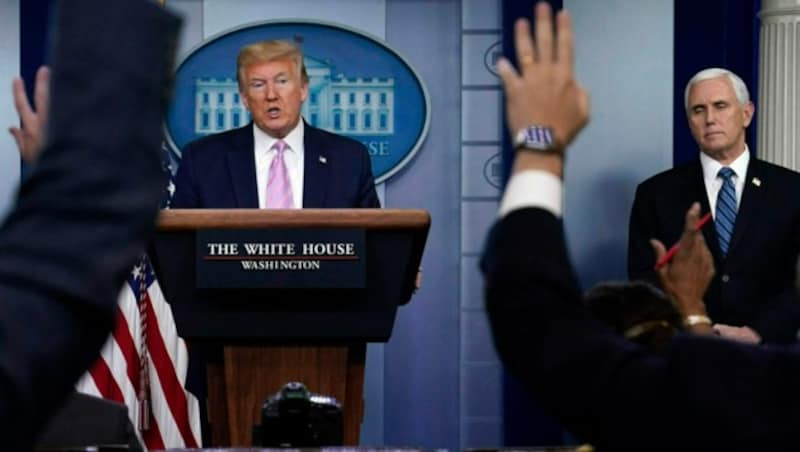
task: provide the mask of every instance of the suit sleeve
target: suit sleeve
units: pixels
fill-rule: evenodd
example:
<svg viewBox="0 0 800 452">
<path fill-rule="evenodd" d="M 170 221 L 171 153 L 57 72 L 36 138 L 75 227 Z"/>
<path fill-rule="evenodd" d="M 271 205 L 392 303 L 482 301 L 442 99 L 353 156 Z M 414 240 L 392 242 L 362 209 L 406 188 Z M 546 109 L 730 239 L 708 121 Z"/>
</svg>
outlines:
<svg viewBox="0 0 800 452">
<path fill-rule="evenodd" d="M 160 165 L 161 126 L 179 21 L 152 3 L 135 0 L 76 0 L 62 5 L 56 20 L 48 139 L 35 170 L 22 186 L 16 206 L 0 228 L 0 427 L 5 450 L 32 450 L 33 439 L 51 414 L 73 389 L 74 383 L 96 358 L 112 327 L 117 298 L 122 282 L 151 234 L 165 180 Z"/>
<path fill-rule="evenodd" d="M 367 149 L 362 145 L 360 145 L 361 157 L 359 179 L 359 191 L 357 204 L 353 207 L 364 208 L 380 208 L 381 206 L 375 187 L 375 183 L 371 166 L 371 161 Z"/>
<path fill-rule="evenodd" d="M 785 290 L 768 300 L 763 300 L 771 304 L 770 308 L 760 314 L 754 321 L 752 325 L 753 329 L 760 335 L 764 343 L 792 345 L 797 343 L 800 330 L 800 298 L 795 288 Z"/>
<path fill-rule="evenodd" d="M 182 152 L 182 157 L 175 176 L 175 190 L 170 203 L 170 207 L 178 209 L 185 208 L 199 208 L 203 207 L 195 190 L 195 184 L 194 169 L 192 151 L 193 146 L 189 143 Z"/>
<path fill-rule="evenodd" d="M 769 306 L 761 312 L 754 321 L 752 325 L 761 337 L 764 343 L 795 345 L 800 339 L 800 295 L 797 288 L 796 273 L 800 268 L 795 265 L 794 271 L 789 271 L 783 289 L 775 295 L 764 300 L 756 300 Z M 800 265 L 798 258 L 800 254 L 800 219 L 796 219 L 793 224 L 789 239 L 782 243 L 788 262 L 795 262 Z M 796 201 L 800 195 L 796 189 L 789 199 Z M 785 269 L 772 269 L 776 271 L 785 271 Z M 800 177 L 796 176 L 795 180 Z"/>
<path fill-rule="evenodd" d="M 641 185 L 637 188 L 631 211 L 629 222 L 628 247 L 628 275 L 630 280 L 645 280 L 657 283 L 657 279 L 654 269 L 655 255 L 649 242 L 651 238 L 657 237 L 656 216 L 652 209 L 653 204 L 646 194 L 646 190 Z M 667 248 L 671 244 L 665 244 Z"/>
<path fill-rule="evenodd" d="M 607 407 L 625 403 L 632 411 L 655 401 L 659 397 L 633 385 L 628 386 L 628 392 L 614 393 L 620 377 L 626 382 L 647 381 L 658 377 L 665 367 L 663 361 L 650 359 L 642 349 L 620 339 L 593 318 L 583 306 L 577 281 L 568 258 L 561 222 L 552 214 L 537 208 L 514 210 L 495 225 L 490 235 L 482 262 L 486 280 L 486 304 L 496 348 L 504 364 L 527 386 L 543 407 L 579 437 L 600 446 L 615 436 L 615 422 L 629 426 L 634 420 L 628 415 L 612 420 Z M 618 366 L 635 360 L 643 366 L 626 366 L 627 375 L 622 375 Z M 659 430 L 657 423 L 653 423 L 651 434 Z"/>
<path fill-rule="evenodd" d="M 521 380 L 548 412 L 584 440 L 606 450 L 684 450 L 689 444 L 698 450 L 728 448 L 765 449 L 797 436 L 794 430 L 800 421 L 796 407 L 794 381 L 800 373 L 800 361 L 790 351 L 751 347 L 720 339 L 678 335 L 664 355 L 654 355 L 616 335 L 595 320 L 582 305 L 577 283 L 568 260 L 561 222 L 557 218 L 541 209 L 522 209 L 510 213 L 492 229 L 482 263 L 486 279 L 486 304 L 496 348 L 504 364 Z"/>
</svg>

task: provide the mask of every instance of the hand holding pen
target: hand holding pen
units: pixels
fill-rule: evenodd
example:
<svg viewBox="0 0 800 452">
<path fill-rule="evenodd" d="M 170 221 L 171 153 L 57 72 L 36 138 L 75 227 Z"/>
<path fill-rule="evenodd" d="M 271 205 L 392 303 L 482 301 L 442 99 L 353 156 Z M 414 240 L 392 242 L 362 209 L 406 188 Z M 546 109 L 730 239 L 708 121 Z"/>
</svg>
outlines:
<svg viewBox="0 0 800 452">
<path fill-rule="evenodd" d="M 655 270 L 659 270 L 671 260 L 676 254 L 680 247 L 680 241 L 678 241 L 664 254 L 658 259 L 655 265 Z M 711 212 L 708 212 L 701 218 L 699 220 L 694 227 L 693 226 L 694 231 L 701 231 L 703 227 L 711 218 Z"/>
<path fill-rule="evenodd" d="M 695 316 L 706 316 L 706 312 L 703 297 L 714 274 L 713 259 L 703 237 L 701 227 L 709 221 L 707 214 L 702 220 L 699 216 L 700 210 L 700 203 L 694 203 L 686 213 L 684 231 L 678 243 L 668 252 L 663 244 L 657 240 L 650 240 L 657 258 L 656 272 L 663 288 L 675 301 L 684 317 Z"/>
</svg>

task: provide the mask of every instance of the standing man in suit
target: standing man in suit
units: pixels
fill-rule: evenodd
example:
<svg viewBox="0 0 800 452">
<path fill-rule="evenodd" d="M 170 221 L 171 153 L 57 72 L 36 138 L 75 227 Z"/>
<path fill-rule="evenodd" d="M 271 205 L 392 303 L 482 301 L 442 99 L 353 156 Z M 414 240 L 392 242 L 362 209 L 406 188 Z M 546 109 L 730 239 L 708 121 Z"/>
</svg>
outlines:
<svg viewBox="0 0 800 452">
<path fill-rule="evenodd" d="M 630 218 L 628 257 L 628 270 L 630 279 L 654 279 L 654 255 L 649 240 L 654 238 L 666 243 L 674 243 L 681 235 L 683 213 L 694 202 L 701 202 L 702 212 L 711 212 L 715 222 L 702 230 L 713 255 L 717 273 L 705 297 L 710 319 L 718 323 L 714 326 L 720 335 L 750 342 L 795 342 L 800 324 L 800 308 L 794 294 L 794 269 L 800 247 L 800 174 L 758 159 L 751 155 L 745 141 L 745 129 L 751 124 L 754 108 L 744 82 L 729 70 L 712 68 L 700 71 L 689 80 L 685 92 L 685 107 L 691 132 L 700 149 L 699 159 L 656 175 L 640 184 L 637 189 Z"/>
<path fill-rule="evenodd" d="M 242 127 L 199 139 L 185 146 L 175 179 L 175 191 L 169 205 L 173 208 L 380 208 L 366 146 L 357 141 L 312 127 L 301 118 L 302 104 L 308 96 L 309 82 L 301 50 L 289 41 L 273 40 L 253 43 L 242 48 L 237 58 L 238 96 L 251 115 L 253 121 Z M 214 344 L 193 344 L 195 363 L 222 363 L 222 348 Z M 200 366 L 191 378 L 192 392 L 200 398 L 205 397 L 205 366 Z"/>
<path fill-rule="evenodd" d="M 529 22 L 519 19 L 514 27 L 520 74 L 504 59 L 497 65 L 504 87 L 509 128 L 517 136 L 516 131 L 549 130 L 550 134 L 523 133 L 495 225 L 490 234 L 482 264 L 486 277 L 486 305 L 496 347 L 504 364 L 528 388 L 545 409 L 572 432 L 602 450 L 783 450 L 800 441 L 800 389 L 800 355 L 796 348 L 756 347 L 710 336 L 678 333 L 658 355 L 619 336 L 598 321 L 584 305 L 567 250 L 561 216 L 565 148 L 588 120 L 588 96 L 573 77 L 572 29 L 568 14 L 562 10 L 557 17 L 558 35 L 554 37 L 550 7 L 545 1 L 536 5 L 536 43 L 531 43 Z M 680 216 L 685 220 L 678 253 L 659 273 L 672 296 L 686 307 L 703 309 L 702 296 L 713 273 L 711 257 L 702 234 L 694 230 L 700 214 L 700 204 L 695 204 Z M 656 242 L 653 262 L 665 253 L 663 244 Z"/>
<path fill-rule="evenodd" d="M 366 147 L 359 142 L 312 127 L 301 118 L 301 107 L 308 95 L 308 78 L 300 49 L 288 41 L 265 41 L 248 45 L 241 50 L 237 59 L 237 76 L 241 100 L 254 120 L 246 126 L 200 139 L 186 146 L 176 177 L 176 189 L 171 204 L 172 208 L 379 208 L 380 204 L 375 189 L 370 160 Z"/>
</svg>

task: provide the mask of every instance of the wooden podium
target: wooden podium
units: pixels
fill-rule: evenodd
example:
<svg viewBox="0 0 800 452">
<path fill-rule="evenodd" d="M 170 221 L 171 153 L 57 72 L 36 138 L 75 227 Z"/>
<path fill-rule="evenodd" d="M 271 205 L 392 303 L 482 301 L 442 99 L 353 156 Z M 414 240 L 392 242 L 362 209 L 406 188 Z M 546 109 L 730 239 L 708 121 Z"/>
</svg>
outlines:
<svg viewBox="0 0 800 452">
<path fill-rule="evenodd" d="M 430 224 L 430 214 L 422 210 L 364 209 L 318 209 L 284 210 L 239 209 L 209 210 L 178 209 L 162 211 L 157 231 L 149 251 L 163 291 L 172 307 L 179 334 L 192 344 L 219 351 L 216 358 L 208 360 L 208 412 L 214 446 L 252 446 L 252 426 L 261 423 L 260 411 L 264 400 L 290 381 L 301 381 L 313 392 L 335 397 L 343 406 L 345 445 L 357 445 L 363 412 L 363 385 L 366 342 L 387 342 L 391 334 L 397 307 L 410 301 Z M 275 287 L 221 288 L 198 288 L 196 267 L 198 232 L 210 230 L 317 230 L 342 229 L 363 231 L 366 263 L 364 288 Z"/>
</svg>

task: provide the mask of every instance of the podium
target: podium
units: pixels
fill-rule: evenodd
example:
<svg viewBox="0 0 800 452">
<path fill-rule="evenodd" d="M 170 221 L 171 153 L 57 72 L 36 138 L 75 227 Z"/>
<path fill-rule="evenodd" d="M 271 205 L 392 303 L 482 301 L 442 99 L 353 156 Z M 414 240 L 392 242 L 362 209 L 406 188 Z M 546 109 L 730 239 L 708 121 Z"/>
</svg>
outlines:
<svg viewBox="0 0 800 452">
<path fill-rule="evenodd" d="M 178 209 L 162 211 L 158 221 L 158 230 L 148 250 L 166 299 L 170 302 L 179 335 L 193 345 L 217 351 L 207 364 L 208 394 L 208 414 L 214 446 L 252 446 L 252 426 L 259 423 L 262 402 L 289 381 L 301 381 L 313 392 L 335 397 L 343 406 L 345 445 L 357 445 L 363 412 L 363 385 L 366 342 L 387 342 L 391 335 L 397 308 L 410 301 L 430 224 L 430 216 L 425 210 L 371 209 L 305 209 L 273 210 L 251 209 Z M 335 287 L 336 275 L 315 274 L 335 283 L 321 288 L 302 276 L 287 288 L 273 282 L 261 287 L 260 283 L 231 287 L 207 287 L 199 261 L 211 257 L 198 255 L 208 232 L 233 236 L 264 233 L 309 234 L 354 232 L 362 238 L 363 282 L 359 287 Z M 317 272 L 330 272 L 331 264 L 325 263 Z M 221 259 L 237 260 L 237 256 L 212 256 Z"/>
</svg>

